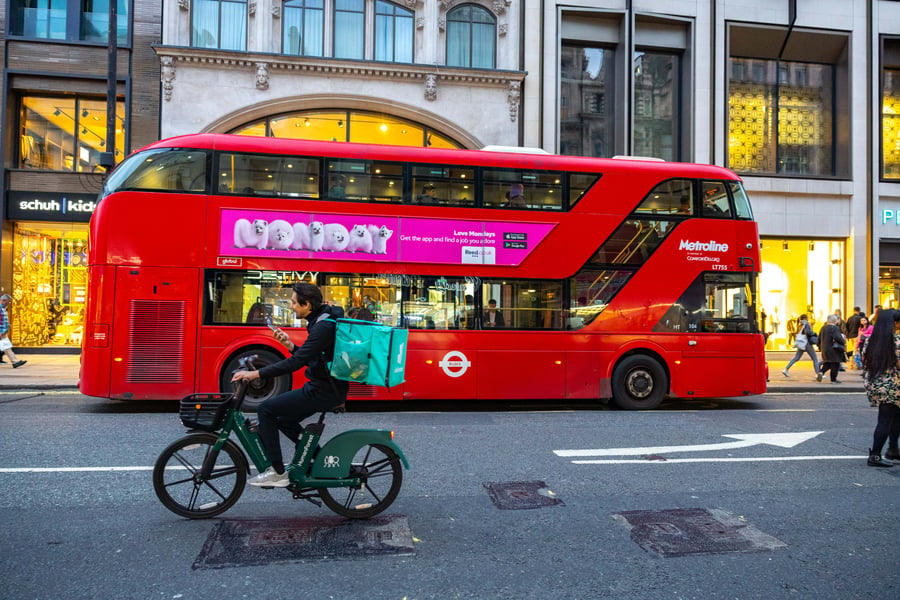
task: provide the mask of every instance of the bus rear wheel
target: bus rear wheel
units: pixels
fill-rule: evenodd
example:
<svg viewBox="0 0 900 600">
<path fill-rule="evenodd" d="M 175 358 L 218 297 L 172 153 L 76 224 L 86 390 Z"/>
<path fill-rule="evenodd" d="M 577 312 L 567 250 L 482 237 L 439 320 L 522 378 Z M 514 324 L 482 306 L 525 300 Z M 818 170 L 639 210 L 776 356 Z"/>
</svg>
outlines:
<svg viewBox="0 0 900 600">
<path fill-rule="evenodd" d="M 247 412 L 255 412 L 261 402 L 287 391 L 291 390 L 291 374 L 287 374 L 276 377 L 260 378 L 250 382 L 241 410 Z M 220 376 L 220 391 L 224 393 L 230 393 L 234 391 L 234 387 L 231 381 L 232 373 L 240 368 L 239 361 L 246 356 L 258 356 L 254 363 L 258 369 L 282 360 L 282 357 L 269 350 L 259 349 L 245 349 L 235 354 L 225 365 Z"/>
<path fill-rule="evenodd" d="M 653 358 L 643 355 L 633 355 L 625 358 L 614 368 L 612 380 L 612 388 L 613 400 L 618 407 L 627 410 L 648 410 L 657 408 L 664 398 L 668 385 L 665 371 L 658 361 Z"/>
</svg>

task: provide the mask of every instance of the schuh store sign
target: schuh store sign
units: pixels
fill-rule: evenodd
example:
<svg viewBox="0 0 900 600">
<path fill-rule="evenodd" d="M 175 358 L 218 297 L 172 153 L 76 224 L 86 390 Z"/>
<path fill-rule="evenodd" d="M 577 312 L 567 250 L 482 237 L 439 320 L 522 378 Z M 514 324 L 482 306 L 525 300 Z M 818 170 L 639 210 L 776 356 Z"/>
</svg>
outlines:
<svg viewBox="0 0 900 600">
<path fill-rule="evenodd" d="M 87 223 L 96 207 L 97 201 L 97 194 L 91 194 L 48 192 L 33 192 L 9 191 L 6 204 L 6 219 L 13 220 L 82 222 Z"/>
</svg>

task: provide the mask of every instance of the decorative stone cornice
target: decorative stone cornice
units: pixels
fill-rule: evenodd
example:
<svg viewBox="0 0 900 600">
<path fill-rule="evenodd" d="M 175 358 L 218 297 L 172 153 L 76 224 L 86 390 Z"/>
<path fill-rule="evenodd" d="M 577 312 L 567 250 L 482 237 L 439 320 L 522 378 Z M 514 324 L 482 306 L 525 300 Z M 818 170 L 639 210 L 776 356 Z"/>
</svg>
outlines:
<svg viewBox="0 0 900 600">
<path fill-rule="evenodd" d="M 436 65 L 387 63 L 352 61 L 329 58 L 303 57 L 258 53 L 239 52 L 200 48 L 157 45 L 153 47 L 160 59 L 163 71 L 162 79 L 167 101 L 171 99 L 171 89 L 175 76 L 175 69 L 178 64 L 245 72 L 248 87 L 252 85 L 261 90 L 268 89 L 269 78 L 280 73 L 328 77 L 336 76 L 362 80 L 418 81 L 422 84 L 426 100 L 436 100 L 438 86 L 443 84 L 493 87 L 506 90 L 512 96 L 515 87 L 515 103 L 517 112 L 519 90 L 528 72 L 485 69 L 471 69 Z"/>
</svg>

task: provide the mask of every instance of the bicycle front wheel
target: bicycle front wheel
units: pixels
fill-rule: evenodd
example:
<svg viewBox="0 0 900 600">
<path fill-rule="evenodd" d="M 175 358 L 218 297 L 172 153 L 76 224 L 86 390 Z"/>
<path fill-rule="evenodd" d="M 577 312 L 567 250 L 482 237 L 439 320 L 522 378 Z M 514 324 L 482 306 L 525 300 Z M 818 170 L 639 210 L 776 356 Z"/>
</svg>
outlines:
<svg viewBox="0 0 900 600">
<path fill-rule="evenodd" d="M 159 456 L 153 469 L 153 483 L 156 494 L 165 507 L 180 516 L 195 519 L 208 518 L 221 514 L 235 504 L 245 488 L 248 469 L 247 459 L 239 447 L 229 439 L 214 457 L 213 456 L 217 435 L 213 433 L 197 432 L 186 436 L 169 445 Z M 213 465 L 208 477 L 202 477 L 201 469 L 208 456 L 213 459 Z"/>
<path fill-rule="evenodd" d="M 348 487 L 320 488 L 320 496 L 325 505 L 339 515 L 356 519 L 365 519 L 376 515 L 388 508 L 398 495 L 402 484 L 402 467 L 399 456 L 391 448 L 378 444 L 368 444 L 357 451 L 351 464 L 349 477 L 357 477 L 362 481 L 360 486 Z"/>
</svg>

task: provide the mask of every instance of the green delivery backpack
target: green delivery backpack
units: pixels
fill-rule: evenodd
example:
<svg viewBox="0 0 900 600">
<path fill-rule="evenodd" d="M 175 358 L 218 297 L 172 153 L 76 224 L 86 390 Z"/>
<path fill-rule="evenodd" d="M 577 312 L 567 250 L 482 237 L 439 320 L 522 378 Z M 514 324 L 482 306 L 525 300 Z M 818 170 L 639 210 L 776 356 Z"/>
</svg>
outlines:
<svg viewBox="0 0 900 600">
<path fill-rule="evenodd" d="M 331 375 L 337 379 L 377 386 L 390 387 L 404 382 L 408 331 L 405 329 L 392 327 L 369 321 L 344 318 L 338 318 L 336 322 L 336 335 L 334 353 L 330 369 Z"/>
</svg>

